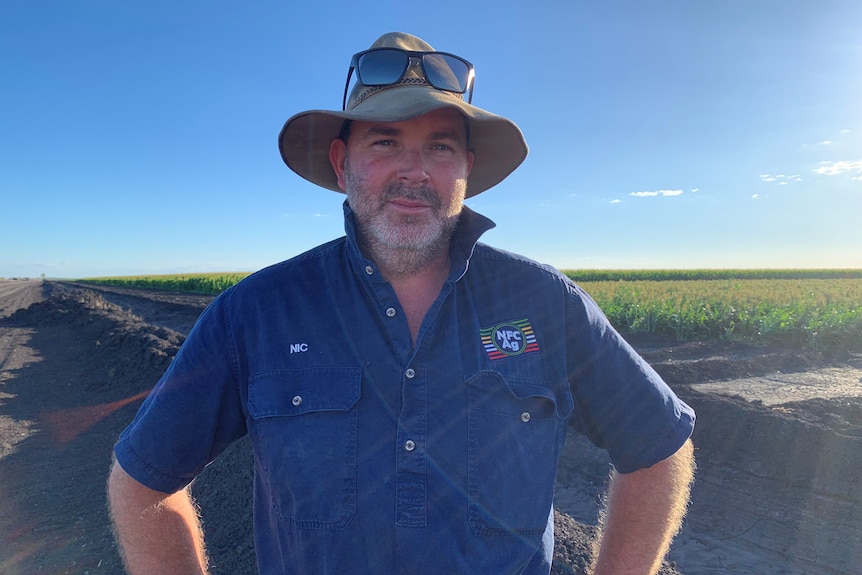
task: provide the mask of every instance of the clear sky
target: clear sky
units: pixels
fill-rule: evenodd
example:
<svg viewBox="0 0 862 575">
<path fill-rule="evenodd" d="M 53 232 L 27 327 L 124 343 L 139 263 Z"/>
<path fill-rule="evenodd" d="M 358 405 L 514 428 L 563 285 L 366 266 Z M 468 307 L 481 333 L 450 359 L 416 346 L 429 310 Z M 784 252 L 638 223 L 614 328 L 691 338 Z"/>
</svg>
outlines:
<svg viewBox="0 0 862 575">
<path fill-rule="evenodd" d="M 0 276 L 70 277 L 211 271 L 253 271 L 343 234 L 340 194 L 317 188 L 292 173 L 281 161 L 275 140 L 284 121 L 299 110 L 339 108 L 350 56 L 389 30 L 419 35 L 437 49 L 461 54 L 477 66 L 473 104 L 516 121 L 532 149 L 524 165 L 504 182 L 467 203 L 499 224 L 483 241 L 564 268 L 862 268 L 862 3 L 858 0 L 627 0 L 353 1 L 98 0 L 3 0 L 0 4 Z"/>
</svg>

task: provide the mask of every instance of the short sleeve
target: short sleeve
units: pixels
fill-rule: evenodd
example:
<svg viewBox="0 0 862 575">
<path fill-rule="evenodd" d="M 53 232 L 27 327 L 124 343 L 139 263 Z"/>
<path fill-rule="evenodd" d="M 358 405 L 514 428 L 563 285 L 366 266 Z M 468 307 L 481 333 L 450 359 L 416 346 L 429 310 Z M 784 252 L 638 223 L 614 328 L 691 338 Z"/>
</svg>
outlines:
<svg viewBox="0 0 862 575">
<path fill-rule="evenodd" d="M 692 408 L 679 399 L 659 375 L 623 338 L 611 325 L 596 303 L 578 286 L 571 284 L 567 304 L 567 345 L 568 379 L 576 403 L 570 424 L 596 445 L 608 451 L 612 462 L 619 472 L 627 473 L 651 466 L 674 454 L 692 434 L 695 422 L 695 414 Z"/>
<path fill-rule="evenodd" d="M 172 494 L 188 485 L 209 463 L 231 443 L 246 434 L 245 419 L 235 374 L 234 354 L 230 342 L 226 308 L 230 292 L 225 292 L 205 310 L 165 373 L 143 403 L 132 423 L 124 430 L 114 448 L 115 455 L 122 468 L 139 482 L 152 489 Z"/>
</svg>

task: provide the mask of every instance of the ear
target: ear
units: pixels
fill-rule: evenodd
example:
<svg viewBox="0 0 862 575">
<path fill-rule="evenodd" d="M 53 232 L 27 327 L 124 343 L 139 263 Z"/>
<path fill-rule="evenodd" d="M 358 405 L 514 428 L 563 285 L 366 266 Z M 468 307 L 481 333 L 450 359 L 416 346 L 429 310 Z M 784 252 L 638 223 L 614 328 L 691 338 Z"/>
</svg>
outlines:
<svg viewBox="0 0 862 575">
<path fill-rule="evenodd" d="M 329 161 L 337 177 L 338 184 L 342 191 L 346 191 L 344 176 L 344 166 L 346 158 L 346 146 L 344 141 L 339 138 L 336 138 L 331 141 L 329 152 Z"/>
<path fill-rule="evenodd" d="M 471 174 L 474 160 L 474 153 L 470 151 L 468 151 L 466 156 L 467 162 L 467 163 L 466 175 L 468 179 L 470 175 Z"/>
</svg>

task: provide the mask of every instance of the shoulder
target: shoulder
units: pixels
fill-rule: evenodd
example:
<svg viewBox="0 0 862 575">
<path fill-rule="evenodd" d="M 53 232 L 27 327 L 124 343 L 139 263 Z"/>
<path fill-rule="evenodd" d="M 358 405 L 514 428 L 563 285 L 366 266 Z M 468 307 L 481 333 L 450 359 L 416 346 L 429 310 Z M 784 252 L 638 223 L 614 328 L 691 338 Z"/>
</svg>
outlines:
<svg viewBox="0 0 862 575">
<path fill-rule="evenodd" d="M 219 295 L 216 301 L 227 309 L 244 309 L 250 306 L 259 307 L 263 303 L 276 297 L 280 298 L 306 295 L 326 284 L 333 274 L 337 274 L 339 269 L 343 269 L 345 239 L 343 237 L 318 246 L 291 258 L 264 268 L 251 274 Z"/>
<path fill-rule="evenodd" d="M 470 270 L 485 274 L 509 274 L 501 277 L 512 279 L 527 280 L 549 285 L 568 288 L 575 285 L 563 272 L 548 264 L 544 264 L 525 256 L 481 243 L 477 243 L 470 261 Z"/>
<path fill-rule="evenodd" d="M 485 285 L 491 283 L 508 285 L 508 289 L 515 289 L 529 293 L 531 297 L 552 298 L 561 298 L 560 302 L 572 310 L 590 315 L 602 315 L 596 303 L 588 293 L 563 272 L 551 265 L 542 263 L 528 257 L 477 242 L 471 259 L 468 276 L 472 273 L 472 279 Z"/>
<path fill-rule="evenodd" d="M 297 283 L 307 283 L 307 281 L 297 281 L 319 273 L 325 269 L 332 269 L 343 255 L 346 242 L 345 238 L 341 237 L 313 248 L 303 253 L 278 263 L 271 265 L 249 275 L 233 287 L 234 291 L 241 292 L 250 291 L 255 292 L 262 289 L 276 288 L 281 289 Z"/>
</svg>

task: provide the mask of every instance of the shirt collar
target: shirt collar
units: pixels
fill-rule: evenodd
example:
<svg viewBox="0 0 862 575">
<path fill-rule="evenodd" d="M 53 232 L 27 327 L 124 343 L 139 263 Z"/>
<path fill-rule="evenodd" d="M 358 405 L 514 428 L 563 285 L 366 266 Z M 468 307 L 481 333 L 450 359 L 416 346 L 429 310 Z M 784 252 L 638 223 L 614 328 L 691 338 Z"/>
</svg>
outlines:
<svg viewBox="0 0 862 575">
<path fill-rule="evenodd" d="M 450 241 L 450 277 L 457 281 L 465 274 L 471 257 L 480 237 L 486 232 L 497 225 L 491 220 L 464 205 L 455 231 Z M 358 243 L 355 216 L 346 199 L 343 205 L 345 231 L 351 260 L 355 265 L 359 265 L 363 270 L 370 266 L 376 270 L 376 265 L 370 260 L 361 254 Z"/>
</svg>

